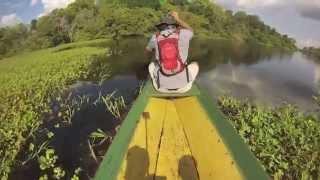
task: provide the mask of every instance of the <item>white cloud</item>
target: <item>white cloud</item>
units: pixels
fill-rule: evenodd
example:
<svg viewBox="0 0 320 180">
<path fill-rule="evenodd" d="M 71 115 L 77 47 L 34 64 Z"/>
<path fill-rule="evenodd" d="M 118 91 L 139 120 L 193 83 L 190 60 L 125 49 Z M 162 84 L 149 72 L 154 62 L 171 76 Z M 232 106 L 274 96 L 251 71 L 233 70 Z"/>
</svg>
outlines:
<svg viewBox="0 0 320 180">
<path fill-rule="evenodd" d="M 254 8 L 267 7 L 271 7 L 283 5 L 289 0 L 236 0 L 232 1 L 228 0 L 216 0 L 219 4 L 223 4 L 231 7 L 242 8 L 250 9 Z"/>
<path fill-rule="evenodd" d="M 75 1 L 76 0 L 41 0 L 42 3 L 44 7 L 44 12 L 39 15 L 40 16 L 46 15 L 52 11 L 53 10 L 59 8 L 63 8 L 67 6 L 69 4 Z"/>
<path fill-rule="evenodd" d="M 306 1 L 302 0 L 298 0 L 300 1 L 297 4 L 298 10 L 302 16 L 317 20 L 320 20 L 320 1 L 318 0 L 310 0 Z"/>
<path fill-rule="evenodd" d="M 30 2 L 30 6 L 33 6 L 37 4 L 38 0 L 31 0 Z"/>
<path fill-rule="evenodd" d="M 298 41 L 297 45 L 301 48 L 306 47 L 312 47 L 310 46 L 316 47 L 320 47 L 320 40 L 312 39 L 306 39 Z"/>
<path fill-rule="evenodd" d="M 220 4 L 222 4 L 229 8 L 241 9 L 248 10 L 262 9 L 267 8 L 271 9 L 271 8 L 275 9 L 283 7 L 288 7 L 297 9 L 298 12 L 303 16 L 314 19 L 319 19 L 320 21 L 320 0 L 232 0 L 234 1 L 226 0 L 215 0 Z"/>
<path fill-rule="evenodd" d="M 262 0 L 264 1 L 258 0 L 237 0 L 237 5 L 240 7 L 248 7 L 250 8 L 259 7 L 272 6 L 282 4 L 284 0 Z"/>
<path fill-rule="evenodd" d="M 12 14 L 6 15 L 1 17 L 0 22 L 0 27 L 11 26 L 15 25 L 21 22 L 21 19 L 14 13 Z"/>
<path fill-rule="evenodd" d="M 287 34 L 291 37 L 296 38 L 298 47 L 309 46 L 315 46 L 320 47 L 320 38 L 319 34 L 320 30 L 320 0 L 214 0 L 219 4 L 228 9 L 236 11 L 245 11 L 249 14 L 255 14 L 259 15 L 262 20 L 267 24 L 271 26 L 276 28 L 279 32 Z"/>
<path fill-rule="evenodd" d="M 320 7 L 320 1 L 318 0 L 307 0 L 309 1 L 303 0 L 298 0 L 299 3 L 304 5 L 312 7 L 310 6 L 313 6 Z"/>
</svg>

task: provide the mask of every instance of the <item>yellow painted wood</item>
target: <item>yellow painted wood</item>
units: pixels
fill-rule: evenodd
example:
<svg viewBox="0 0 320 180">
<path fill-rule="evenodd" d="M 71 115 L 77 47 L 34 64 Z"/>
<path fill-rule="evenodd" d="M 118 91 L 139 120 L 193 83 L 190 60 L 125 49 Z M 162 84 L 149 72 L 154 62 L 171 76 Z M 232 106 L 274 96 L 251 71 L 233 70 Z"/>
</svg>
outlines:
<svg viewBox="0 0 320 180">
<path fill-rule="evenodd" d="M 125 157 L 118 176 L 118 179 L 132 180 L 139 179 L 143 180 L 152 179 L 162 180 L 167 179 L 197 180 L 199 175 L 200 179 L 242 179 L 238 169 L 232 158 L 229 154 L 228 150 L 222 141 L 217 131 L 195 97 L 188 97 L 174 100 L 170 100 L 151 98 L 138 124 L 133 137 L 130 143 L 127 155 Z"/>
<path fill-rule="evenodd" d="M 181 124 L 173 102 L 172 100 L 168 100 L 167 110 L 166 113 L 161 140 L 160 150 L 157 164 L 156 175 L 155 180 L 162 180 L 166 179 L 171 180 L 181 179 L 188 180 L 197 180 L 197 172 L 192 155 L 188 146 L 187 140 L 183 130 L 182 124 Z"/>
<path fill-rule="evenodd" d="M 228 179 L 232 180 L 243 179 L 235 163 L 230 155 L 228 150 L 222 141 L 216 129 L 212 124 L 206 113 L 202 108 L 196 97 L 189 97 L 175 100 L 175 105 L 179 116 L 185 130 L 186 135 L 188 140 L 191 151 L 196 160 L 197 169 L 199 174 L 200 179 L 206 180 L 217 179 Z"/>
<path fill-rule="evenodd" d="M 137 126 L 135 133 L 129 146 L 127 154 L 126 154 L 118 175 L 118 179 L 126 179 L 124 180 L 133 179 L 140 179 L 145 177 L 147 173 L 148 173 L 146 168 L 150 165 L 149 164 L 148 154 L 146 150 L 146 142 L 145 138 L 146 136 L 145 121 L 140 119 L 140 120 Z"/>
<path fill-rule="evenodd" d="M 153 179 L 155 172 L 157 157 L 159 150 L 158 146 L 160 141 L 161 131 L 163 125 L 163 121 L 165 116 L 167 100 L 154 98 L 150 98 L 148 104 L 137 125 L 135 132 L 129 145 L 128 151 L 124 159 L 120 169 L 119 174 L 117 179 L 133 180 L 137 180 L 139 179 L 143 180 L 148 179 Z"/>
<path fill-rule="evenodd" d="M 150 165 L 149 170 L 150 174 L 155 174 L 156 166 L 157 161 L 159 152 L 159 145 L 161 136 L 161 132 L 164 124 L 164 120 L 167 112 L 168 106 L 168 101 L 164 99 L 158 98 L 151 98 L 152 108 L 151 110 L 150 108 L 150 120 L 147 121 L 147 137 L 148 141 L 147 142 L 150 161 Z"/>
</svg>

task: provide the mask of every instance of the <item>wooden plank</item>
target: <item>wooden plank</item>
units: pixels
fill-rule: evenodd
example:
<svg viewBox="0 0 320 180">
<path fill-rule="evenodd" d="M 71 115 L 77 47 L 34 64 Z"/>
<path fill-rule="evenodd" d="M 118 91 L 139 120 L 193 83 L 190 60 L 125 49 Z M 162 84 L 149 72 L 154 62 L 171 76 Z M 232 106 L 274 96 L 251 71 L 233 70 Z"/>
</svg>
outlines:
<svg viewBox="0 0 320 180">
<path fill-rule="evenodd" d="M 128 151 L 124 159 L 119 172 L 118 179 L 130 180 L 151 178 L 152 179 L 155 173 L 157 157 L 159 150 L 158 146 L 160 141 L 161 131 L 165 115 L 166 103 L 167 101 L 163 99 L 150 98 L 149 102 L 145 110 L 141 116 L 133 137 L 129 145 Z"/>
<path fill-rule="evenodd" d="M 139 164 L 143 164 L 145 166 L 149 163 L 148 158 L 145 157 L 146 156 L 148 157 L 148 154 L 146 150 L 146 141 L 145 139 L 146 135 L 145 120 L 141 119 L 140 120 L 137 126 L 135 133 L 129 146 L 123 162 L 120 169 L 118 177 L 118 179 L 140 179 L 144 177 L 147 173 L 147 170 L 143 167 Z M 140 168 L 135 168 L 138 167 Z"/>
<path fill-rule="evenodd" d="M 208 116 L 208 118 L 223 141 L 225 146 L 229 147 L 230 154 L 235 160 L 237 165 L 245 179 L 270 179 L 263 170 L 261 165 L 250 151 L 247 146 L 237 134 L 229 122 L 223 118 L 217 106 L 208 99 L 210 99 L 202 89 L 198 89 L 195 94 L 205 112 Z M 150 88 L 153 88 L 151 82 L 148 81 L 142 92 L 134 103 L 131 109 L 123 123 L 118 133 L 108 151 L 96 174 L 95 179 L 98 180 L 113 180 L 117 178 L 119 174 L 119 170 L 124 160 L 127 153 L 129 144 L 132 139 L 141 115 L 143 112 L 152 93 L 149 93 Z M 194 119 L 193 117 L 188 115 L 194 111 L 193 105 L 188 105 L 188 103 L 180 102 L 178 108 L 187 111 L 184 119 Z M 208 146 L 207 141 L 201 139 L 203 132 L 201 131 L 206 129 L 204 125 L 200 128 L 195 126 L 201 134 L 197 135 L 196 129 L 193 134 L 197 137 L 194 139 L 199 142 L 201 147 L 204 146 Z M 134 152 L 142 152 L 141 149 L 137 148 Z M 212 151 L 206 156 L 213 156 Z M 153 160 L 149 160 L 149 167 L 153 167 L 150 162 Z M 151 174 L 153 170 L 149 170 L 149 174 Z M 194 122 L 201 124 L 201 120 L 198 122 Z M 185 113 L 183 112 L 178 112 L 178 114 Z M 189 123 L 193 129 L 192 123 Z M 137 153 L 141 155 L 146 153 Z M 162 129 L 160 125 L 158 129 Z M 194 94 L 190 93 L 188 96 Z M 149 126 L 148 122 L 146 126 Z M 144 154 L 143 157 L 147 157 Z M 138 155 L 133 157 L 139 157 Z"/>
<path fill-rule="evenodd" d="M 114 139 L 105 156 L 99 167 L 98 172 L 97 170 L 94 180 L 113 180 L 117 178 L 123 159 L 127 151 L 128 147 L 133 135 L 137 125 L 137 123 L 142 113 L 147 105 L 149 98 L 146 94 L 147 94 L 147 88 L 143 88 L 142 92 L 137 99 L 133 104 L 126 118 L 122 124 L 120 129 L 118 133 Z"/>
<path fill-rule="evenodd" d="M 171 180 L 179 179 L 190 180 L 194 180 L 198 179 L 197 172 L 192 155 L 191 154 L 185 135 L 173 102 L 172 100 L 168 101 L 168 105 L 165 119 L 163 129 L 161 140 L 160 150 L 157 164 L 156 175 L 155 180 L 162 180 L 166 179 Z"/>
<path fill-rule="evenodd" d="M 238 134 L 230 122 L 224 117 L 217 104 L 217 102 L 212 99 L 204 89 L 201 89 L 201 95 L 197 97 L 198 100 L 202 107 L 209 117 L 211 122 L 215 127 L 224 143 L 228 148 L 232 157 L 235 161 L 244 179 L 253 180 L 259 179 L 260 180 L 267 180 L 271 179 L 264 170 L 261 164 L 250 150 L 249 147 Z"/>
<path fill-rule="evenodd" d="M 203 110 L 196 97 L 189 97 L 175 100 L 175 105 L 181 121 L 184 127 L 186 135 L 188 139 L 189 145 L 192 153 L 195 158 L 200 179 L 230 179 L 234 180 L 239 179 L 243 179 L 233 159 L 230 155 L 229 151 L 221 139 L 221 138 L 214 126 L 212 124 L 205 111 Z"/>
<path fill-rule="evenodd" d="M 154 107 L 153 105 L 151 110 L 150 108 L 150 116 L 148 120 L 147 121 L 147 149 L 149 153 L 150 163 L 149 170 L 150 174 L 155 174 L 156 169 L 156 165 L 158 157 L 159 151 L 160 140 L 165 118 L 166 112 L 168 108 L 168 101 L 164 99 L 156 98 L 151 98 L 151 101 L 154 102 Z"/>
</svg>

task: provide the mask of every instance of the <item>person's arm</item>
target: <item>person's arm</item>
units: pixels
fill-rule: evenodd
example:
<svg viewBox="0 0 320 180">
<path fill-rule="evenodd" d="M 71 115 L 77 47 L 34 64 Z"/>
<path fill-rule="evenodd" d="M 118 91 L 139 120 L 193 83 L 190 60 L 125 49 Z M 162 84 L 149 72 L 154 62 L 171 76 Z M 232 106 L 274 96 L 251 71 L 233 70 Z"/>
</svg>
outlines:
<svg viewBox="0 0 320 180">
<path fill-rule="evenodd" d="M 152 36 L 147 45 L 144 52 L 146 57 L 149 59 L 151 58 L 156 46 L 155 45 L 155 40 L 154 38 L 156 37 Z"/>
<path fill-rule="evenodd" d="M 183 28 L 187 29 L 191 31 L 193 31 L 192 27 L 181 19 L 180 18 L 177 12 L 176 11 L 172 11 L 170 14 L 172 15 L 170 16 L 173 16 L 179 25 Z"/>
<path fill-rule="evenodd" d="M 149 59 L 152 57 L 153 50 L 151 50 L 147 48 L 146 47 L 144 53 L 148 60 Z"/>
</svg>

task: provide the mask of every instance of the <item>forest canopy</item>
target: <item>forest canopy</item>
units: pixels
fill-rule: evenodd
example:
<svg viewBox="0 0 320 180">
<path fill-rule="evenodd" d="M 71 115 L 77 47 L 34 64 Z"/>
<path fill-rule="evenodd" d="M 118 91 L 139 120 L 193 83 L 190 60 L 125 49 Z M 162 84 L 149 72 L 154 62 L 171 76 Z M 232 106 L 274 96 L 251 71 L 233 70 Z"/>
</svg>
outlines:
<svg viewBox="0 0 320 180">
<path fill-rule="evenodd" d="M 258 43 L 269 47 L 291 49 L 296 49 L 295 40 L 279 33 L 273 28 L 263 23 L 258 16 L 253 15 L 249 15 L 244 12 L 234 12 L 230 10 L 225 10 L 216 4 L 206 0 L 103 0 L 77 0 L 64 9 L 56 9 L 47 15 L 31 21 L 30 24 L 21 24 L 11 27 L 0 28 L 0 58 L 7 56 L 26 50 L 32 50 L 56 46 L 65 43 L 102 38 L 111 38 L 116 39 L 128 36 L 148 36 L 155 30 L 154 25 L 159 21 L 160 17 L 171 10 L 175 10 L 194 28 L 196 37 L 219 39 L 228 39 L 246 43 Z"/>
</svg>

